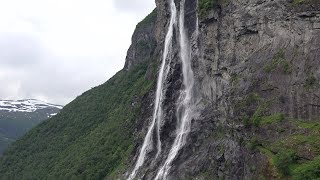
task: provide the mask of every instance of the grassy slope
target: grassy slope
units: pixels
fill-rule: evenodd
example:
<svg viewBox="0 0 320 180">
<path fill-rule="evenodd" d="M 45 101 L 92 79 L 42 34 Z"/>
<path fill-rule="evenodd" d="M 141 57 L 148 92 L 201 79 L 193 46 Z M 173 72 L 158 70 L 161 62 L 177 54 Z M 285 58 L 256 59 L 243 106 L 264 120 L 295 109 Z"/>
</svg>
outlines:
<svg viewBox="0 0 320 180">
<path fill-rule="evenodd" d="M 133 98 L 137 97 L 141 97 L 145 94 L 152 88 L 154 83 L 145 79 L 145 75 L 147 68 L 147 64 L 137 66 L 128 72 L 121 71 L 103 85 L 94 88 L 80 96 L 62 110 L 60 114 L 41 124 L 32 130 L 25 136 L 14 144 L 5 154 L 0 163 L 0 179 L 91 179 L 100 179 L 105 177 L 118 170 L 122 166 L 132 149 L 133 141 L 133 130 L 134 120 L 139 112 L 139 103 L 132 107 Z"/>
</svg>

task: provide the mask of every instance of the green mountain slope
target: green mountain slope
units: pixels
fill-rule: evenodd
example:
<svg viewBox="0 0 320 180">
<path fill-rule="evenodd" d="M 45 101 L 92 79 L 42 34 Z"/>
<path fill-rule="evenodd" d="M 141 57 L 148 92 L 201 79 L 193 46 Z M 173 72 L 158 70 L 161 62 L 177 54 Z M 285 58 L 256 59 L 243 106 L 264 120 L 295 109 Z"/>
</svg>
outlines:
<svg viewBox="0 0 320 180">
<path fill-rule="evenodd" d="M 145 78 L 148 64 L 144 63 L 143 65 L 139 65 L 129 71 L 121 71 L 103 85 L 96 87 L 80 96 L 62 110 L 60 114 L 34 128 L 25 136 L 10 147 L 1 160 L 0 167 L 0 179 L 88 179 L 101 179 L 120 168 L 123 163 L 132 150 L 133 142 L 133 126 L 135 117 L 139 114 L 141 101 L 139 99 L 153 87 L 154 83 Z"/>
</svg>

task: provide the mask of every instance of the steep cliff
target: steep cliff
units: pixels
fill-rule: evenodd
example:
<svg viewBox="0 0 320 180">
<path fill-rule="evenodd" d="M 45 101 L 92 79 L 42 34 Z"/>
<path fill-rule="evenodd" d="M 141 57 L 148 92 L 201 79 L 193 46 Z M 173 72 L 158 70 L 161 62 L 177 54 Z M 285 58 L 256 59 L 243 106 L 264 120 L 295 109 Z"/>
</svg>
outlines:
<svg viewBox="0 0 320 180">
<path fill-rule="evenodd" d="M 11 147 L 0 161 L 0 179 L 44 179 L 48 178 L 87 179 L 127 179 L 137 166 L 136 179 L 154 179 L 167 162 L 177 138 L 182 114 L 179 104 L 186 91 L 185 58 L 181 52 L 184 48 L 181 35 L 185 29 L 191 65 L 194 82 L 192 90 L 193 113 L 190 120 L 190 131 L 184 131 L 185 141 L 172 160 L 168 174 L 162 178 L 173 179 L 276 179 L 280 178 L 307 179 L 319 178 L 320 162 L 320 100 L 320 68 L 320 2 L 316 0 L 220 0 L 156 0 L 157 8 L 142 22 L 138 24 L 129 49 L 124 69 L 104 84 L 85 93 L 64 108 L 61 113 L 34 129 Z M 164 60 L 166 75 L 163 81 L 163 97 L 160 102 L 161 110 L 161 120 L 151 132 L 151 142 L 145 150 L 145 157 L 141 166 L 136 165 L 154 117 L 155 101 L 157 94 L 157 80 Z M 172 2 L 176 5 L 175 23 L 171 23 L 173 13 Z M 168 44 L 168 32 L 172 26 L 172 38 Z M 165 52 L 165 46 L 169 47 L 169 52 L 163 59 Z M 161 143 L 159 148 L 158 136 Z"/>
<path fill-rule="evenodd" d="M 185 145 L 174 160 L 167 179 L 187 179 L 191 178 L 210 179 L 224 178 L 229 179 L 269 179 L 291 177 L 298 179 L 312 179 L 320 176 L 318 172 L 320 168 L 319 163 L 320 148 L 319 129 L 319 83 L 320 31 L 319 27 L 320 17 L 320 3 L 316 1 L 287 1 L 283 0 L 271 1 L 266 0 L 214 1 L 199 0 L 198 8 L 195 0 L 185 0 L 185 23 L 192 48 L 192 65 L 196 81 L 195 95 L 201 101 L 197 105 L 199 116 L 193 119 L 191 130 Z M 179 95 L 177 89 L 182 89 L 181 78 L 181 58 L 179 54 L 178 38 L 179 30 L 175 27 L 176 34 L 171 70 L 168 79 L 168 87 L 164 104 L 165 115 L 161 131 L 163 153 L 155 160 L 156 145 L 149 152 L 148 157 L 137 176 L 144 179 L 153 179 L 166 158 L 176 135 L 177 127 L 175 99 Z M 157 21 L 157 27 L 163 32 L 167 31 L 170 10 L 169 1 L 157 1 L 158 16 Z M 160 42 L 164 41 L 164 33 L 156 34 Z M 136 149 L 133 157 L 135 161 L 138 157 L 140 148 Z M 181 1 L 174 1 L 179 8 Z"/>
</svg>

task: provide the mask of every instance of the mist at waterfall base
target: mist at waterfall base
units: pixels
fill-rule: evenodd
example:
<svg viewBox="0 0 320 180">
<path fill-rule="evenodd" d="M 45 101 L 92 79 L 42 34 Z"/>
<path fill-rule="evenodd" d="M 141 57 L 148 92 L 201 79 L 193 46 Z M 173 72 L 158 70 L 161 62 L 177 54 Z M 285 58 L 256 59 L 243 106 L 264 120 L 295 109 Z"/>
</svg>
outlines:
<svg viewBox="0 0 320 180">
<path fill-rule="evenodd" d="M 185 0 L 182 0 L 180 5 L 179 22 L 178 26 L 179 32 L 180 57 L 182 64 L 183 86 L 176 104 L 177 104 L 177 110 L 176 114 L 178 123 L 176 129 L 176 136 L 169 152 L 163 164 L 159 168 L 155 180 L 162 179 L 167 179 L 173 161 L 176 157 L 180 149 L 184 146 L 191 127 L 191 121 L 196 114 L 194 104 L 195 106 L 194 87 L 194 76 L 191 65 L 191 47 L 189 39 L 186 33 L 185 25 Z M 170 0 L 170 6 L 171 16 L 167 34 L 166 36 L 162 62 L 159 72 L 158 77 L 156 93 L 153 116 L 138 157 L 134 168 L 127 180 L 133 180 L 137 175 L 139 169 L 143 166 L 147 153 L 153 149 L 153 133 L 156 129 L 157 147 L 157 154 L 153 158 L 153 162 L 158 158 L 161 151 L 161 144 L 160 131 L 164 113 L 162 109 L 163 104 L 162 103 L 165 97 L 167 77 L 170 70 L 170 66 L 172 59 L 174 27 L 177 25 L 177 9 L 174 0 Z M 195 36 L 198 36 L 198 28 L 196 28 Z M 197 19 L 196 23 L 198 23 Z"/>
</svg>

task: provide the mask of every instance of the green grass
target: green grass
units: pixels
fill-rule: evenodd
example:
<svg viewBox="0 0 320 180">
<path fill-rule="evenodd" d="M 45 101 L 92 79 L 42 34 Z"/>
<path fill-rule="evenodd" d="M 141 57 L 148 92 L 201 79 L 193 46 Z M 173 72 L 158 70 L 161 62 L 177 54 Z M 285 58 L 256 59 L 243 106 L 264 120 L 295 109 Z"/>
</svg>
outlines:
<svg viewBox="0 0 320 180">
<path fill-rule="evenodd" d="M 303 164 L 294 169 L 292 175 L 293 173 L 292 179 L 297 180 L 308 180 L 319 179 L 320 177 L 320 156 L 318 156 L 318 157 L 311 161 Z"/>
<path fill-rule="evenodd" d="M 259 124 L 263 124 L 262 125 L 275 123 L 283 121 L 285 118 L 284 114 L 282 113 L 275 113 L 277 114 L 268 115 L 270 116 L 265 116 L 261 117 Z"/>
<path fill-rule="evenodd" d="M 319 132 L 320 128 L 320 122 L 316 121 L 306 121 L 308 122 L 303 121 L 299 120 L 301 121 L 295 121 L 294 124 L 300 128 L 312 130 L 318 130 Z"/>
</svg>

